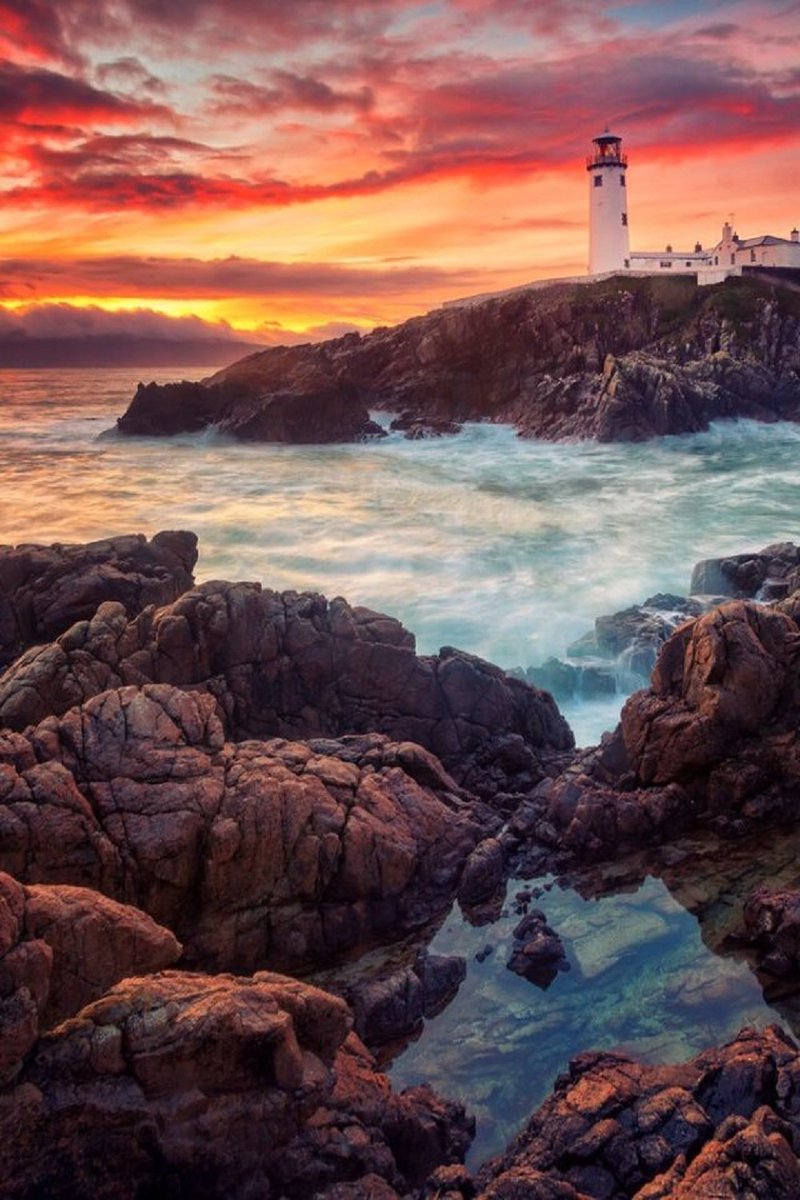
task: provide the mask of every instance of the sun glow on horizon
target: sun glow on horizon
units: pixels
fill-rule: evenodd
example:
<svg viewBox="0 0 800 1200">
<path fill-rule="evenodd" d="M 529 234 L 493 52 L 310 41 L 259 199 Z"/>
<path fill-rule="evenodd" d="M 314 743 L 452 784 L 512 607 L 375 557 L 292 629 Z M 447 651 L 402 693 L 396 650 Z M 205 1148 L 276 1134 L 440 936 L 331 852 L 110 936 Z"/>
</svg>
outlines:
<svg viewBox="0 0 800 1200">
<path fill-rule="evenodd" d="M 493 0 L 403 0 L 332 1 L 313 21 L 303 7 L 254 9 L 242 0 L 209 0 L 170 20 L 139 0 L 98 0 L 97 20 L 89 21 L 82 0 L 64 0 L 46 30 L 22 11 L 0 70 L 0 109 L 7 135 L 0 150 L 0 310 L 19 314 L 40 306 L 136 313 L 145 308 L 168 319 L 225 322 L 242 333 L 301 334 L 330 326 L 392 324 L 452 299 L 586 272 L 588 253 L 585 153 L 598 128 L 610 119 L 629 153 L 631 243 L 638 249 L 713 243 L 732 208 L 742 235 L 785 235 L 800 220 L 795 185 L 800 172 L 800 78 L 793 68 L 800 45 L 800 11 L 773 0 L 718 0 L 713 23 L 680 1 L 601 9 L 558 1 L 543 12 Z"/>
</svg>

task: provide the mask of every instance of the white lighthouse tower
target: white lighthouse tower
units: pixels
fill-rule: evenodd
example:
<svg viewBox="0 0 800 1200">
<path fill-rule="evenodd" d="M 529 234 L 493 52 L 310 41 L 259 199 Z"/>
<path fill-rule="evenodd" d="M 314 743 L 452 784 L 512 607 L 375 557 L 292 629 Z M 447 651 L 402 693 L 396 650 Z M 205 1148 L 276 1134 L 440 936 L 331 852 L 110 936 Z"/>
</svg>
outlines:
<svg viewBox="0 0 800 1200">
<path fill-rule="evenodd" d="M 621 151 L 621 138 L 607 131 L 593 139 L 594 152 L 587 160 L 590 196 L 590 250 L 589 273 L 594 274 L 626 270 L 630 263 L 626 176 L 627 158 Z"/>
</svg>

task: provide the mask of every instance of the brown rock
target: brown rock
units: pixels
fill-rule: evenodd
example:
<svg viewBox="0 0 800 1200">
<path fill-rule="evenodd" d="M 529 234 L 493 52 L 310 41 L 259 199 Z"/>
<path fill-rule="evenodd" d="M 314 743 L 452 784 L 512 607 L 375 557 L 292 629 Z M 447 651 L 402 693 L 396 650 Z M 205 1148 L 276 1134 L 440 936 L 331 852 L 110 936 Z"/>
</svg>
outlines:
<svg viewBox="0 0 800 1200">
<path fill-rule="evenodd" d="M 172 972 L 123 983 L 41 1040 L 16 1087 L 0 1095 L 0 1188 L 10 1200 L 46 1195 L 59 1200 L 90 1194 L 101 1200 L 131 1200 L 142 1195 L 190 1194 L 204 1200 L 275 1194 L 298 1200 L 311 1196 L 367 1196 L 370 1178 L 381 1180 L 376 1196 L 405 1195 L 430 1168 L 462 1154 L 470 1135 L 463 1111 L 420 1088 L 396 1097 L 366 1051 L 348 1032 L 350 1017 L 344 1002 L 301 982 L 262 972 L 250 978 L 196 976 Z M 361 1182 L 361 1192 L 326 1190 Z"/>
<path fill-rule="evenodd" d="M 380 427 L 373 423 L 356 387 L 340 379 L 321 363 L 307 360 L 296 348 L 278 348 L 272 359 L 264 360 L 262 355 L 249 356 L 263 360 L 257 386 L 243 387 L 240 380 L 230 383 L 213 379 L 202 383 L 140 384 L 128 409 L 115 425 L 118 433 L 128 435 L 163 436 L 199 431 L 213 424 L 217 430 L 242 440 L 287 443 L 357 442 L 373 436 L 384 436 Z"/>
<path fill-rule="evenodd" d="M 192 573 L 197 559 L 197 536 L 187 532 L 161 532 L 148 541 L 143 534 L 121 536 L 82 545 L 28 545 L 0 547 L 0 665 L 8 664 L 30 645 L 53 640 L 78 621 L 92 616 L 103 601 L 119 601 L 132 618 L 148 605 L 168 605 L 195 583 Z"/>
<path fill-rule="evenodd" d="M 551 440 L 583 438 L 638 441 L 654 436 L 702 430 L 714 419 L 746 416 L 757 420 L 796 419 L 800 405 L 800 326 L 789 291 L 751 279 L 728 280 L 717 288 L 698 287 L 695 279 L 618 278 L 579 286 L 556 285 L 543 289 L 525 289 L 437 310 L 391 329 L 378 329 L 363 338 L 352 334 L 323 343 L 277 348 L 251 355 L 212 376 L 204 391 L 242 403 L 281 393 L 314 395 L 320 386 L 356 389 L 363 403 L 402 415 L 412 430 L 474 419 L 514 423 L 523 434 Z M 173 420 L 166 396 L 150 398 L 156 419 L 167 431 Z M 141 397 L 137 395 L 121 426 L 141 415 Z"/>
<path fill-rule="evenodd" d="M 153 684 L 108 691 L 60 718 L 50 718 L 23 736 L 0 738 L 0 866 L 26 882 L 60 882 L 92 887 L 143 909 L 182 938 L 188 961 L 213 969 L 249 969 L 267 962 L 282 966 L 316 962 L 376 934 L 396 934 L 426 923 L 452 897 L 463 863 L 481 832 L 456 786 L 427 751 L 376 735 L 305 743 L 285 741 L 226 743 L 212 696 Z"/>
<path fill-rule="evenodd" d="M 259 585 L 212 583 L 198 588 L 168 607 L 127 622 L 121 608 L 104 604 L 92 620 L 75 626 L 53 644 L 28 653 L 0 679 L 0 722 L 18 730 L 122 683 L 164 682 L 213 694 L 231 737 L 336 737 L 351 733 L 382 732 L 397 741 L 421 743 L 444 763 L 466 787 L 487 794 L 525 789 L 542 777 L 542 755 L 573 746 L 572 736 L 552 698 L 477 658 L 446 647 L 435 657 L 417 657 L 412 635 L 395 619 L 317 595 L 263 591 Z"/>
<path fill-rule="evenodd" d="M 793 1097 L 800 1078 L 800 1057 L 794 1044 L 776 1026 L 761 1032 L 746 1030 L 728 1044 L 678 1066 L 644 1066 L 619 1055 L 586 1053 L 572 1062 L 568 1073 L 558 1079 L 553 1093 L 505 1153 L 483 1166 L 478 1178 L 478 1200 L 513 1200 L 527 1196 L 568 1200 L 586 1195 L 594 1200 L 695 1200 L 713 1195 L 737 1200 L 743 1195 L 783 1200 L 796 1195 L 800 1168 L 792 1143 L 799 1130 Z"/>
<path fill-rule="evenodd" d="M 744 906 L 742 940 L 753 944 L 757 948 L 759 969 L 769 975 L 782 978 L 797 975 L 800 971 L 800 891 L 789 889 L 777 889 L 765 885 L 757 888 L 748 896 Z"/>
<path fill-rule="evenodd" d="M 181 948 L 173 935 L 139 911 L 82 888 L 58 886 L 22 886 L 5 873 L 0 875 L 0 1083 L 13 1077 L 41 1031 L 72 1015 L 127 975 L 146 974 L 170 965 L 180 956 Z"/>
</svg>

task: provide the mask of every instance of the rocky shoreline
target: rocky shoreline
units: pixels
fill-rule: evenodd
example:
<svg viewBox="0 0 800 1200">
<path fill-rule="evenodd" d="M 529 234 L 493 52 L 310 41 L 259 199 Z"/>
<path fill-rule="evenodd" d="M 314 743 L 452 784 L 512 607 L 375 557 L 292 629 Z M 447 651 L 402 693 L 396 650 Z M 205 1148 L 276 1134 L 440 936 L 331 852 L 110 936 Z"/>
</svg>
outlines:
<svg viewBox="0 0 800 1200">
<path fill-rule="evenodd" d="M 253 353 L 200 383 L 142 384 L 115 429 L 119 435 L 168 436 L 210 428 L 240 440 L 275 442 L 359 442 L 385 433 L 370 418 L 370 409 L 396 414 L 393 426 L 412 438 L 456 433 L 464 420 L 512 424 L 524 436 L 547 440 L 641 441 L 662 435 L 698 432 L 720 419 L 745 418 L 768 422 L 800 419 L 800 298 L 787 286 L 749 276 L 702 288 L 691 278 L 618 278 L 581 285 L 551 285 L 437 310 L 393 328 L 382 328 L 362 337 L 355 332 L 327 342 Z"/>
<path fill-rule="evenodd" d="M 679 1066 L 644 1066 L 619 1054 L 586 1054 L 575 1060 L 508 1151 L 471 1174 L 462 1164 L 475 1127 L 465 1108 L 422 1086 L 395 1093 L 373 1054 L 442 1010 L 463 985 L 464 958 L 428 952 L 425 946 L 455 899 L 477 926 L 497 917 L 509 876 L 557 872 L 583 893 L 630 885 L 650 871 L 668 879 L 708 836 L 724 846 L 795 825 L 800 765 L 800 550 L 789 543 L 697 566 L 692 587 L 717 599 L 661 637 L 651 684 L 628 699 L 618 728 L 597 747 L 579 750 L 551 695 L 457 649 L 418 657 L 412 635 L 391 617 L 313 594 L 275 593 L 251 583 L 194 583 L 196 537 L 171 532 L 113 538 L 85 546 L 0 548 L 0 911 L 0 1189 L 8 1197 L 262 1196 L 327 1200 L 602 1200 L 716 1196 L 796 1197 L 800 1186 L 800 1055 L 783 1031 L 750 1031 Z M 751 887 L 715 945 L 734 945 L 782 1012 L 800 988 L 800 875 Z M 520 892 L 508 969 L 532 988 L 546 989 L 571 963 L 559 928 L 531 903 L 537 892 Z M 362 974 L 341 968 L 404 938 L 404 956 Z M 630 617 L 600 629 L 637 639 L 643 627 Z M 707 909 L 673 883 L 673 891 L 703 926 Z"/>
</svg>

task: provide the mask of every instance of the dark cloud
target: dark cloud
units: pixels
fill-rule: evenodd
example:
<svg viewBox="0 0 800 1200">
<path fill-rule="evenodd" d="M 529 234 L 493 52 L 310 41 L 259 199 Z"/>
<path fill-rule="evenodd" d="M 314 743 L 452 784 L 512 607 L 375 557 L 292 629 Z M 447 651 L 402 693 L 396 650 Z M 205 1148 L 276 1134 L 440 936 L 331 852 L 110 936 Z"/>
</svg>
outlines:
<svg viewBox="0 0 800 1200">
<path fill-rule="evenodd" d="M 76 77 L 41 68 L 29 68 L 7 61 L 0 61 L 0 120 L 23 120 L 29 122 L 63 122 L 99 121 L 111 123 L 128 123 L 146 118 L 171 116 L 164 107 L 102 91 Z"/>
<path fill-rule="evenodd" d="M 179 156 L 214 153 L 201 143 L 170 136 L 139 134 L 103 135 L 82 139 L 65 149 L 55 148 L 46 144 L 34 144 L 28 147 L 27 156 L 28 162 L 43 172 L 63 178 L 70 176 L 76 180 L 92 178 L 99 172 L 112 172 L 121 168 L 146 170 L 172 163 Z"/>
<path fill-rule="evenodd" d="M 164 96 L 167 90 L 164 81 L 155 76 L 135 57 L 124 57 L 99 65 L 96 69 L 96 76 L 102 87 L 121 91 L 125 92 L 144 91 L 151 97 Z"/>
<path fill-rule="evenodd" d="M 212 106 L 217 112 L 230 115 L 256 115 L 273 113 L 285 109 L 297 109 L 323 113 L 339 110 L 367 111 L 374 106 L 374 94 L 371 88 L 363 85 L 352 90 L 336 90 L 323 81 L 308 75 L 303 76 L 287 71 L 272 72 L 270 84 L 262 86 L 223 75 L 215 76 L 211 81 L 213 97 Z"/>
<path fill-rule="evenodd" d="M 740 32 L 741 28 L 738 24 L 730 22 L 722 22 L 711 24 L 701 27 L 694 31 L 694 36 L 698 38 L 719 41 L 729 40 Z"/>
<path fill-rule="evenodd" d="M 218 51 L 234 45 L 254 48 L 296 46 L 330 36 L 377 37 L 404 6 L 403 0 L 280 0 L 56 0 L 0 0 L 0 44 L 11 45 L 43 59 L 82 61 L 84 47 L 121 44 L 151 46 L 156 39 L 160 50 L 202 44 Z"/>
<path fill-rule="evenodd" d="M 0 260 L 0 294 L 7 299 L 29 300 L 38 295 L 128 296 L 162 298 L 191 296 L 196 300 L 248 295 L 266 298 L 273 296 L 336 296 L 393 295 L 403 292 L 417 293 L 424 288 L 445 283 L 471 283 L 465 273 L 453 273 L 434 268 L 407 267 L 382 270 L 361 269 L 322 263 L 291 264 L 233 257 L 215 260 L 128 256 L 68 260 L 20 259 Z"/>
<path fill-rule="evenodd" d="M 123 337 L 178 341 L 211 340 L 241 340 L 243 336 L 226 322 L 209 322 L 193 316 L 174 318 L 146 309 L 110 312 L 98 307 L 77 307 L 66 304 L 40 304 L 21 311 L 0 310 L 0 338 L 67 339 L 94 337 Z"/>
</svg>

